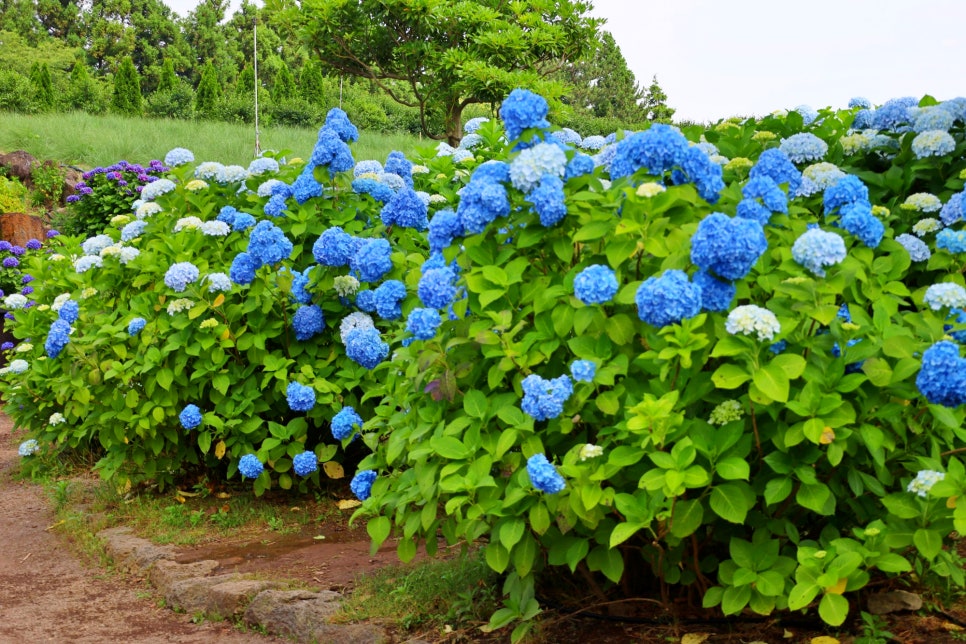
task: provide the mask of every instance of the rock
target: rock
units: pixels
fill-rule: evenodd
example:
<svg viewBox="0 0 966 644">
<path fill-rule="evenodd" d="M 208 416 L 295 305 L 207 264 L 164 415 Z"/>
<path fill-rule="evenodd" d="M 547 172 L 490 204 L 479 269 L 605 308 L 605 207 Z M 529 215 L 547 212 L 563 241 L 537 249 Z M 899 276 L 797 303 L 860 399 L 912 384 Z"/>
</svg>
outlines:
<svg viewBox="0 0 966 644">
<path fill-rule="evenodd" d="M 29 239 L 44 240 L 47 228 L 41 218 L 23 213 L 2 213 L 0 217 L 0 238 L 5 240 L 15 245 L 24 246 Z"/>
<path fill-rule="evenodd" d="M 6 154 L 0 154 L 0 166 L 7 169 L 7 176 L 16 178 L 28 187 L 32 187 L 32 169 L 36 162 L 35 158 L 24 150 L 19 150 Z"/>
<path fill-rule="evenodd" d="M 164 559 L 155 562 L 148 572 L 148 578 L 152 585 L 160 591 L 162 595 L 166 593 L 169 587 L 174 583 L 185 579 L 210 576 L 218 567 L 220 562 L 213 560 L 205 560 L 184 564 Z"/>
<path fill-rule="evenodd" d="M 913 611 L 921 609 L 923 603 L 921 597 L 917 594 L 901 590 L 896 590 L 878 593 L 869 596 L 867 602 L 869 612 L 875 615 L 881 615 L 906 610 Z"/>
<path fill-rule="evenodd" d="M 292 638 L 299 642 L 310 642 L 319 627 L 324 625 L 329 617 L 338 611 L 343 598 L 341 594 L 331 591 L 312 592 L 301 590 L 267 590 L 258 594 L 249 605 L 244 614 L 245 623 L 262 626 L 270 633 Z"/>
<path fill-rule="evenodd" d="M 145 539 L 134 536 L 129 528 L 114 528 L 101 531 L 97 535 L 105 544 L 105 549 L 118 568 L 136 572 L 144 571 L 157 561 L 163 559 L 172 559 L 175 551 L 169 546 L 158 546 Z"/>
<path fill-rule="evenodd" d="M 201 612 L 205 611 L 209 603 L 209 595 L 212 588 L 221 584 L 233 582 L 243 578 L 237 574 L 229 574 L 209 577 L 194 577 L 173 582 L 163 594 L 166 602 L 173 607 L 189 613 Z"/>
<path fill-rule="evenodd" d="M 76 184 L 83 180 L 83 174 L 80 170 L 67 166 L 62 166 L 62 170 L 65 172 L 64 179 L 64 188 L 61 197 L 61 205 L 65 205 L 67 196 L 77 193 Z"/>
<path fill-rule="evenodd" d="M 389 644 L 391 640 L 388 633 L 384 628 L 371 624 L 350 624 L 344 625 L 326 624 L 315 629 L 312 641 L 323 642 L 327 644 Z"/>
<path fill-rule="evenodd" d="M 244 613 L 252 598 L 264 591 L 278 587 L 279 583 L 271 581 L 247 579 L 230 581 L 211 587 L 205 612 L 227 618 L 233 618 Z"/>
</svg>

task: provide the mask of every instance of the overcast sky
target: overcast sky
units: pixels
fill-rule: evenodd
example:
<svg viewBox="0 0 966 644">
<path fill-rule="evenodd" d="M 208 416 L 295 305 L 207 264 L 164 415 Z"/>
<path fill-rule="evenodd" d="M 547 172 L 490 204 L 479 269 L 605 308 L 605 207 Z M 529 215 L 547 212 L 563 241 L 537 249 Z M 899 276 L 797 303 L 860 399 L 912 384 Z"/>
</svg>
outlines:
<svg viewBox="0 0 966 644">
<path fill-rule="evenodd" d="M 678 118 L 704 121 L 733 116 L 760 116 L 777 109 L 790 109 L 804 103 L 816 109 L 828 106 L 845 107 L 852 96 L 864 96 L 878 105 L 893 97 L 930 94 L 942 100 L 966 94 L 966 3 L 962 0 L 813 0 L 804 3 L 781 0 L 593 0 L 593 15 L 604 19 L 638 81 L 645 89 L 655 74 Z M 164 0 L 182 16 L 196 5 L 196 0 Z"/>
</svg>

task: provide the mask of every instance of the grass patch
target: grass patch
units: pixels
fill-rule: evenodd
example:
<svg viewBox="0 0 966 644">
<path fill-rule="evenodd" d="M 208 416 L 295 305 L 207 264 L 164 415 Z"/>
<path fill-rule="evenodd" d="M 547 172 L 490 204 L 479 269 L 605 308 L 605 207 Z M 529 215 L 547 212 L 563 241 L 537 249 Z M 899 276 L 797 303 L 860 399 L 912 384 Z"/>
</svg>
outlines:
<svg viewBox="0 0 966 644">
<path fill-rule="evenodd" d="M 496 573 L 487 566 L 481 551 L 473 551 L 448 560 L 432 560 L 405 565 L 390 566 L 358 577 L 353 591 L 334 620 L 350 622 L 369 620 L 390 621 L 408 630 L 432 630 L 440 633 L 474 629 L 486 623 L 497 606 L 498 582 Z"/>
<path fill-rule="evenodd" d="M 92 115 L 80 112 L 31 115 L 3 112 L 0 121 L 0 151 L 25 150 L 38 159 L 52 159 L 84 167 L 106 166 L 122 159 L 135 163 L 145 163 L 152 159 L 161 159 L 173 147 L 191 148 L 197 162 L 212 160 L 227 164 L 247 165 L 254 157 L 254 126 L 221 122 L 134 118 L 115 115 Z M 311 153 L 317 138 L 318 128 L 260 127 L 260 146 L 262 150 L 289 150 L 289 156 L 307 158 Z M 361 132 L 359 141 L 351 145 L 355 160 L 372 159 L 383 161 L 391 150 L 398 150 L 411 154 L 419 144 L 421 139 L 411 135 Z"/>
</svg>

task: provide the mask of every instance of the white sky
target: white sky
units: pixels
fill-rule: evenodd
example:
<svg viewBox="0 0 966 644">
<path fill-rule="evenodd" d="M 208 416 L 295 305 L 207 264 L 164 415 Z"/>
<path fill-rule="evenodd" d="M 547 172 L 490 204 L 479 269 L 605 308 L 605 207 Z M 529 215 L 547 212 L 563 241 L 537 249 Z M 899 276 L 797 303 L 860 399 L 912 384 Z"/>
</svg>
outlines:
<svg viewBox="0 0 966 644">
<path fill-rule="evenodd" d="M 592 15 L 607 19 L 604 28 L 611 32 L 640 85 L 646 89 L 655 74 L 677 118 L 704 121 L 733 116 L 760 116 L 777 109 L 790 109 L 805 103 L 814 108 L 845 107 L 852 96 L 864 96 L 878 105 L 893 97 L 930 94 L 941 100 L 966 94 L 966 2 L 960 0 L 813 0 L 793 2 L 778 0 L 593 0 Z M 164 0 L 178 13 L 185 16 L 198 0 Z"/>
</svg>

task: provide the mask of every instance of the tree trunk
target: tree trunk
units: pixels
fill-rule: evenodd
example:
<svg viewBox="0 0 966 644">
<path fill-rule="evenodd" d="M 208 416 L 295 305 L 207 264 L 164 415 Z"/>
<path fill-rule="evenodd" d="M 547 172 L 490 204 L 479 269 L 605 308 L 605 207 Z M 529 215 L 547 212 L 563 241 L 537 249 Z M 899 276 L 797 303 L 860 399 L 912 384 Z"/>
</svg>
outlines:
<svg viewBox="0 0 966 644">
<path fill-rule="evenodd" d="M 446 134 L 448 143 L 453 147 L 458 147 L 463 136 L 461 118 L 463 109 L 458 100 L 452 103 L 448 106 L 446 120 Z"/>
</svg>

